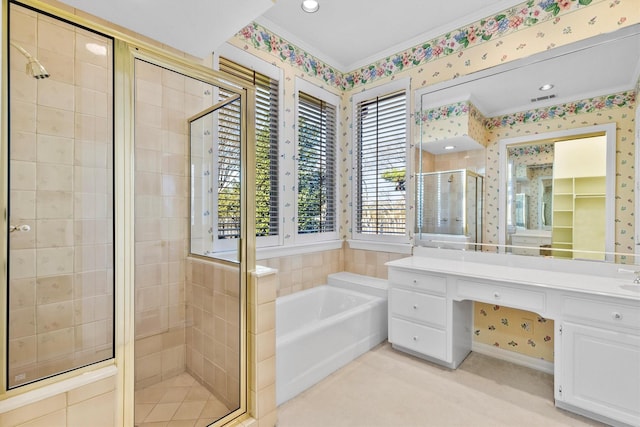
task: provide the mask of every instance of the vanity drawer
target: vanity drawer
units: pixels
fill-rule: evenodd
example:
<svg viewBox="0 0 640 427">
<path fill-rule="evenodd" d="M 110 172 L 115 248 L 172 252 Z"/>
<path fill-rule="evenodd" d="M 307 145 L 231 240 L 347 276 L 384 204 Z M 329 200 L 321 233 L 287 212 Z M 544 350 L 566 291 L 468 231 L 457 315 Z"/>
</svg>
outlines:
<svg viewBox="0 0 640 427">
<path fill-rule="evenodd" d="M 563 316 L 579 318 L 592 321 L 599 323 L 603 322 L 608 324 L 634 328 L 640 331 L 640 307 L 611 303 L 580 298 L 566 297 L 563 301 Z"/>
<path fill-rule="evenodd" d="M 446 294 L 446 277 L 433 275 L 416 273 L 412 272 L 390 269 L 389 272 L 389 282 L 392 284 L 396 284 L 412 288 L 413 289 L 436 293 L 443 295 Z"/>
<path fill-rule="evenodd" d="M 536 237 L 526 237 L 516 236 L 512 235 L 512 243 L 515 245 L 540 246 L 538 245 L 542 244 L 541 239 Z"/>
<path fill-rule="evenodd" d="M 445 361 L 447 356 L 446 347 L 446 335 L 445 331 L 413 323 L 392 317 L 390 327 L 392 343 L 413 351 Z"/>
<path fill-rule="evenodd" d="M 389 299 L 390 305 L 389 309 L 392 316 L 397 315 L 411 319 L 432 324 L 443 327 L 446 327 L 446 298 L 437 296 L 413 292 L 394 288 L 390 289 L 390 297 Z"/>
<path fill-rule="evenodd" d="M 457 294 L 460 299 L 467 299 L 528 310 L 538 313 L 544 313 L 546 305 L 545 302 L 545 293 L 534 291 L 514 288 L 486 283 L 464 280 L 458 280 L 457 287 Z"/>
</svg>

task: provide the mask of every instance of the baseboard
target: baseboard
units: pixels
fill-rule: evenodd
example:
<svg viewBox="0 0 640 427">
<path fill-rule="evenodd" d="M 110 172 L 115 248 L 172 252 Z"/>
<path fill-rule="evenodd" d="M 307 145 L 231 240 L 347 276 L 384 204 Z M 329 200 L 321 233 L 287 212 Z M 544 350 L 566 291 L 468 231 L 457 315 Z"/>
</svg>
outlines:
<svg viewBox="0 0 640 427">
<path fill-rule="evenodd" d="M 503 349 L 486 344 L 475 342 L 472 343 L 472 351 L 492 357 L 503 360 L 550 374 L 554 375 L 554 364 L 551 362 Z"/>
</svg>

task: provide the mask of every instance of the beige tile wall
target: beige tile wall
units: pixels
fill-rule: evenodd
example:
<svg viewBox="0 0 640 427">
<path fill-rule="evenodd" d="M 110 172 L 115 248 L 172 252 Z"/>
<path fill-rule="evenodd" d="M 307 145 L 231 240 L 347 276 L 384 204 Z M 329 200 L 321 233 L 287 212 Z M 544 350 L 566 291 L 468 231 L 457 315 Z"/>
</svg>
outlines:
<svg viewBox="0 0 640 427">
<path fill-rule="evenodd" d="M 390 261 L 407 257 L 407 254 L 402 254 L 355 249 L 350 249 L 347 244 L 345 248 L 344 258 L 345 260 L 345 271 L 351 272 L 384 279 L 388 279 L 388 270 L 385 263 Z"/>
<path fill-rule="evenodd" d="M 4 427 L 47 427 L 70 426 L 112 427 L 117 425 L 113 408 L 116 406 L 116 377 L 112 376 L 87 385 L 82 386 L 28 405 L 0 414 L 0 425 Z"/>
<path fill-rule="evenodd" d="M 108 39 L 11 3 L 10 8 L 10 39 L 39 59 L 51 75 L 49 79 L 37 80 L 25 73 L 26 58 L 14 47 L 10 47 L 10 171 L 10 220 L 12 225 L 27 224 L 32 231 L 10 233 L 9 384 L 12 386 L 113 357 L 113 284 L 112 92 L 112 44 Z M 100 48 L 100 54 L 89 52 L 88 45 Z"/>
<path fill-rule="evenodd" d="M 249 414 L 255 418 L 259 427 L 275 427 L 277 420 L 277 414 L 275 380 L 276 371 L 275 354 L 275 302 L 279 279 L 279 275 L 275 270 L 264 267 L 259 267 L 250 276 L 248 286 L 248 358 L 249 372 L 248 385 L 249 393 L 248 398 Z"/>
<path fill-rule="evenodd" d="M 186 366 L 185 305 L 185 287 L 188 225 L 188 118 L 205 108 L 202 82 L 136 59 L 135 116 L 135 157 L 136 161 L 135 184 L 135 263 L 136 267 L 135 282 L 136 388 L 148 386 L 183 372 Z"/>
<path fill-rule="evenodd" d="M 187 283 L 186 293 L 187 315 L 186 340 L 186 370 L 231 410 L 239 409 L 240 401 L 240 274 L 238 265 L 227 265 L 213 261 L 190 258 L 187 262 Z"/>
<path fill-rule="evenodd" d="M 267 267 L 272 268 L 278 271 L 278 278 L 277 295 L 282 296 L 286 295 L 316 286 L 326 284 L 327 275 L 336 272 L 344 271 L 344 258 L 342 249 L 296 255 L 258 259 L 258 264 Z"/>
<path fill-rule="evenodd" d="M 327 275 L 332 273 L 346 271 L 386 279 L 387 273 L 386 262 L 406 257 L 409 255 L 366 250 L 350 249 L 348 243 L 344 243 L 343 248 L 339 249 L 296 255 L 258 259 L 259 265 L 277 270 L 278 274 L 276 290 L 277 296 L 283 296 L 327 283 Z"/>
</svg>

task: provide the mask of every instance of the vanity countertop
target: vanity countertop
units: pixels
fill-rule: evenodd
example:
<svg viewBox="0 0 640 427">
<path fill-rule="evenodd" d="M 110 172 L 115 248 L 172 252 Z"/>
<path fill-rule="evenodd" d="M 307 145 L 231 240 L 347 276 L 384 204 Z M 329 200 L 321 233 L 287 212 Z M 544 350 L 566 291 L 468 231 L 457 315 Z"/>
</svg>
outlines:
<svg viewBox="0 0 640 427">
<path fill-rule="evenodd" d="M 477 259 L 467 260 L 464 255 L 455 256 L 424 256 L 418 255 L 389 262 L 387 266 L 428 272 L 452 274 L 462 277 L 512 283 L 568 291 L 625 299 L 631 302 L 640 302 L 640 285 L 633 284 L 633 273 L 620 273 L 610 276 L 570 272 L 555 271 L 551 269 L 540 268 L 540 264 L 534 267 L 505 265 L 496 262 L 486 263 Z M 510 255 L 492 254 L 487 255 L 498 257 L 504 257 L 504 261 L 509 261 Z M 452 252 L 465 253 L 462 251 L 447 251 Z M 475 254 L 470 258 L 479 258 Z M 609 271 L 611 266 L 606 266 Z"/>
</svg>

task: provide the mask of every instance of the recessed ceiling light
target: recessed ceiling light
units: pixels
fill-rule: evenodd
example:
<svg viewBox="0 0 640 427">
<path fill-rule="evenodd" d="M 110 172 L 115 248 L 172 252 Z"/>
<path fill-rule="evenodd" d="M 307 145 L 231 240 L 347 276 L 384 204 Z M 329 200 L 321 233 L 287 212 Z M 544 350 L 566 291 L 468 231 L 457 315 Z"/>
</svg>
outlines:
<svg viewBox="0 0 640 427">
<path fill-rule="evenodd" d="M 301 6 L 304 11 L 308 13 L 313 13 L 318 11 L 319 9 L 319 5 L 318 1 L 314 0 L 303 0 Z"/>
<path fill-rule="evenodd" d="M 445 146 L 444 149 L 447 150 L 451 150 L 455 149 L 455 146 L 451 145 L 447 145 L 449 146 Z"/>
<path fill-rule="evenodd" d="M 545 84 L 540 87 L 539 88 L 540 91 L 547 91 L 553 88 L 555 86 L 552 84 Z"/>
</svg>

